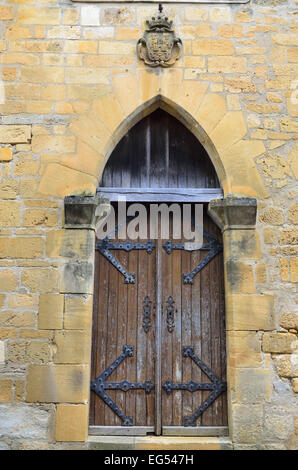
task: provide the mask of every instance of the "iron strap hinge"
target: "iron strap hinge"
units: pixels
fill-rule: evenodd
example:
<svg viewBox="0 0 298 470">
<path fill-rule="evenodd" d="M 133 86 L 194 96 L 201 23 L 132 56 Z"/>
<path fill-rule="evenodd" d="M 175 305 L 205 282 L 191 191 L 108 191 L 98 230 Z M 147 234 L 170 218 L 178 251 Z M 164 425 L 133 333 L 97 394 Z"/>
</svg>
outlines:
<svg viewBox="0 0 298 470">
<path fill-rule="evenodd" d="M 187 346 L 183 348 L 183 353 L 184 357 L 190 357 L 201 369 L 209 378 L 212 381 L 208 383 L 197 383 L 193 381 L 190 381 L 186 383 L 174 383 L 168 380 L 162 386 L 165 391 L 169 394 L 177 390 L 186 390 L 190 392 L 194 392 L 200 390 L 210 390 L 211 392 L 207 398 L 203 402 L 193 415 L 189 416 L 184 416 L 184 427 L 195 426 L 198 418 L 223 392 L 227 390 L 227 383 L 220 380 L 218 376 L 212 372 L 210 368 L 197 356 L 195 354 L 192 346 Z"/>
<path fill-rule="evenodd" d="M 95 244 L 95 249 L 101 253 L 125 278 L 124 282 L 128 284 L 135 284 L 135 273 L 128 273 L 124 266 L 119 262 L 109 250 L 125 250 L 127 253 L 135 249 L 138 250 L 146 250 L 148 254 L 151 254 L 155 248 L 155 246 L 150 239 L 145 243 L 133 243 L 129 241 L 121 242 L 111 242 L 108 237 Z"/>
<path fill-rule="evenodd" d="M 126 392 L 129 390 L 137 390 L 144 389 L 146 394 L 150 393 L 154 387 L 154 384 L 148 379 L 143 382 L 134 382 L 132 383 L 126 380 L 119 382 L 106 382 L 106 380 L 119 365 L 123 362 L 126 357 L 132 357 L 134 352 L 134 346 L 124 345 L 122 354 L 106 369 L 98 376 L 95 380 L 91 381 L 91 390 L 95 392 L 112 410 L 121 419 L 124 426 L 133 426 L 133 418 L 130 416 L 126 416 L 124 413 L 110 397 L 105 390 L 119 390 Z"/>
<path fill-rule="evenodd" d="M 204 244 L 197 250 L 200 251 L 208 251 L 207 255 L 203 259 L 190 273 L 183 273 L 183 284 L 193 284 L 193 279 L 218 253 L 222 251 L 223 247 L 214 237 L 204 230 L 203 235 L 209 242 Z M 163 247 L 167 254 L 171 254 L 173 250 L 185 250 L 185 243 L 179 243 L 175 244 L 168 240 L 163 246 Z"/>
</svg>

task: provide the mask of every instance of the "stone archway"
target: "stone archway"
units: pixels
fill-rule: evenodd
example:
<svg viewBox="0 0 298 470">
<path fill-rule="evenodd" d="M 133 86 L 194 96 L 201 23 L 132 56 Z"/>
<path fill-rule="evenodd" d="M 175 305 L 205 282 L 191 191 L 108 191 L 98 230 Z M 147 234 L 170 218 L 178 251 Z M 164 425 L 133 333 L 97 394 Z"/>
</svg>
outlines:
<svg viewBox="0 0 298 470">
<path fill-rule="evenodd" d="M 111 91 L 90 103 L 86 113 L 72 119 L 68 129 L 74 138 L 76 151 L 60 155 L 59 161 L 53 161 L 47 164 L 42 174 L 39 189 L 40 193 L 57 197 L 85 192 L 95 193 L 96 186 L 106 162 L 114 147 L 124 134 L 129 129 L 140 119 L 160 106 L 178 119 L 195 134 L 206 149 L 215 167 L 225 195 L 258 197 L 263 198 L 268 196 L 253 159 L 266 151 L 262 141 L 247 139 L 247 128 L 245 118 L 242 111 L 228 111 L 224 97 L 215 93 L 208 93 L 208 83 L 183 79 L 182 70 L 172 69 L 156 72 L 139 69 L 135 75 L 121 74 L 113 76 L 113 87 Z"/>
<path fill-rule="evenodd" d="M 48 401 L 57 403 L 56 426 L 56 439 L 61 441 L 86 440 L 88 429 L 89 366 L 87 358 L 91 343 L 90 332 L 90 321 L 92 314 L 90 304 L 85 310 L 86 296 L 92 295 L 93 281 L 94 243 L 93 210 L 87 211 L 89 216 L 81 217 L 87 212 L 81 208 L 91 205 L 94 210 L 98 201 L 93 197 L 102 171 L 111 152 L 124 133 L 138 121 L 159 106 L 182 121 L 199 139 L 207 151 L 215 167 L 226 199 L 210 205 L 210 214 L 222 229 L 224 233 L 225 273 L 227 328 L 229 399 L 229 408 L 231 440 L 237 440 L 238 429 L 245 431 L 250 419 L 261 421 L 261 406 L 240 405 L 234 402 L 235 388 L 257 380 L 261 383 L 261 393 L 266 394 L 268 378 L 266 371 L 245 362 L 253 343 L 247 340 L 258 330 L 272 329 L 272 296 L 256 294 L 254 288 L 247 290 L 243 283 L 246 273 L 246 260 L 257 260 L 260 256 L 259 241 L 255 230 L 256 210 L 256 197 L 261 199 L 268 196 L 253 159 L 265 152 L 263 142 L 247 139 L 246 122 L 241 111 L 228 111 L 224 99 L 219 95 L 207 92 L 207 85 L 182 79 L 182 71 L 173 69 L 159 74 L 138 70 L 137 75 L 115 75 L 113 82 L 113 90 L 91 103 L 86 113 L 72 120 L 68 129 L 76 141 L 76 151 L 72 153 L 62 153 L 60 159 L 47 164 L 41 177 L 39 191 L 42 196 L 59 198 L 69 195 L 78 195 L 78 198 L 71 198 L 76 215 L 67 219 L 63 230 L 49 244 L 48 252 L 51 257 L 51 248 L 61 256 L 60 268 L 61 278 L 60 293 L 66 296 L 69 303 L 74 299 L 82 305 L 87 330 L 80 345 L 84 350 L 84 366 L 78 353 L 78 364 L 62 368 L 58 365 L 49 366 L 49 370 L 42 369 L 44 386 L 54 383 L 55 393 L 48 397 Z M 74 411 L 81 415 L 81 432 L 70 432 L 67 423 Z M 29 384 L 35 382 L 40 371 L 36 369 L 29 371 Z M 61 389 L 64 380 L 68 385 L 68 397 Z M 80 375 L 80 383 L 73 383 L 75 373 Z M 41 401 L 37 395 L 32 396 L 27 401 Z"/>
</svg>

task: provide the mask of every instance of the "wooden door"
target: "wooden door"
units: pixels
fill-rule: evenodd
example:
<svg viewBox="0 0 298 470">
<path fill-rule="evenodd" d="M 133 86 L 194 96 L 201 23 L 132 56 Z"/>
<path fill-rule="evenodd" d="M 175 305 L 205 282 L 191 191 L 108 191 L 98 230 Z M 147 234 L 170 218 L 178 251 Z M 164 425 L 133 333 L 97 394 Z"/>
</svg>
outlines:
<svg viewBox="0 0 298 470">
<path fill-rule="evenodd" d="M 100 240 L 97 244 L 95 274 L 90 412 L 90 424 L 96 432 L 107 433 L 113 426 L 113 432 L 120 433 L 144 434 L 150 432 L 169 434 L 196 434 L 201 429 L 217 429 L 227 425 L 227 417 L 225 383 L 225 327 L 222 254 L 220 232 L 205 212 L 204 219 L 205 236 L 203 249 L 189 252 L 183 248 L 184 240 L 143 240 L 123 241 L 115 240 L 105 244 Z"/>
</svg>

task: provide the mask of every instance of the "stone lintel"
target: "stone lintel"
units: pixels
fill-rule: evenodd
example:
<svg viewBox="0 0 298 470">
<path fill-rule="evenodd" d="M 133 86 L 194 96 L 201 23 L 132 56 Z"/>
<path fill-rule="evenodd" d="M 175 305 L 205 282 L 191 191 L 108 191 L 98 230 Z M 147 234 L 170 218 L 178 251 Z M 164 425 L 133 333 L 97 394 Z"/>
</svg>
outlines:
<svg viewBox="0 0 298 470">
<path fill-rule="evenodd" d="M 222 199 L 215 199 L 211 201 L 208 206 L 208 213 L 210 216 L 223 232 L 226 230 L 234 230 L 255 229 L 257 209 L 257 201 L 255 198 L 241 197 L 229 197 Z"/>
</svg>

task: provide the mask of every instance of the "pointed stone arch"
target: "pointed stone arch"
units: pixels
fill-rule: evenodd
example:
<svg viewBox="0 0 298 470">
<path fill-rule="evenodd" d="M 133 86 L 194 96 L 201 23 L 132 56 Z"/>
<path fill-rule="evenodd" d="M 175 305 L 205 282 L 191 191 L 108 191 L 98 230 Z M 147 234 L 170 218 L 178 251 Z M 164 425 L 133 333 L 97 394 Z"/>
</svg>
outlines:
<svg viewBox="0 0 298 470">
<path fill-rule="evenodd" d="M 136 74 L 116 74 L 112 80 L 112 86 L 107 93 L 90 103 L 87 112 L 81 115 L 75 115 L 69 126 L 69 131 L 76 139 L 76 150 L 72 153 L 62 153 L 59 161 L 49 163 L 44 170 L 39 187 L 39 192 L 56 197 L 87 192 L 94 193 L 98 182 L 106 162 L 119 140 L 134 124 L 157 108 L 160 107 L 181 121 L 198 139 L 205 148 L 215 168 L 225 195 L 250 196 L 262 198 L 267 197 L 267 193 L 254 161 L 256 157 L 264 153 L 266 149 L 262 141 L 249 139 L 245 117 L 242 111 L 229 111 L 224 98 L 219 94 L 208 92 L 209 85 L 208 81 L 187 80 L 183 79 L 183 70 L 178 68 L 159 71 L 148 71 L 144 69 L 138 69 Z"/>
</svg>

